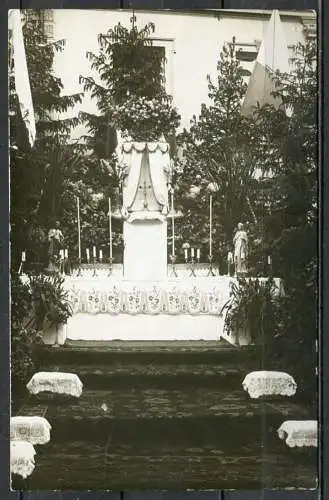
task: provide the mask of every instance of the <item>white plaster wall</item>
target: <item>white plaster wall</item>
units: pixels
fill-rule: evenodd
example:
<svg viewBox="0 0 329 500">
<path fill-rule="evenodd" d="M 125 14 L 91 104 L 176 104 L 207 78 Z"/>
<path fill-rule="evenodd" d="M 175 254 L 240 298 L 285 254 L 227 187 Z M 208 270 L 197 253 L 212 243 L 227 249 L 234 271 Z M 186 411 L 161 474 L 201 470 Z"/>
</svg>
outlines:
<svg viewBox="0 0 329 500">
<path fill-rule="evenodd" d="M 220 21 L 211 14 L 199 14 L 137 11 L 137 25 L 142 26 L 151 21 L 155 24 L 155 44 L 164 45 L 166 49 L 167 64 L 166 73 L 168 91 L 173 94 L 174 101 L 182 117 L 182 126 L 188 127 L 192 114 L 199 114 L 201 103 L 207 102 L 207 73 L 215 79 L 217 62 L 223 43 L 231 41 L 234 35 L 238 43 L 253 43 L 257 40 L 262 40 L 268 19 L 262 15 L 256 17 L 242 11 L 240 16 L 226 11 L 221 13 Z M 89 62 L 86 57 L 86 51 L 98 51 L 97 34 L 105 32 L 119 22 L 128 26 L 132 11 L 108 10 L 79 10 L 63 9 L 54 11 L 54 39 L 66 39 L 66 47 L 63 53 L 56 55 L 54 63 L 54 73 L 62 79 L 64 87 L 63 95 L 83 91 L 79 81 L 79 75 L 96 76 L 90 69 Z M 283 19 L 287 41 L 289 45 L 303 40 L 303 25 L 296 17 Z M 82 103 L 67 115 L 74 116 L 81 110 L 89 112 L 97 112 L 95 104 L 87 94 Z M 79 137 L 85 130 L 79 126 L 74 133 L 74 137 Z"/>
</svg>

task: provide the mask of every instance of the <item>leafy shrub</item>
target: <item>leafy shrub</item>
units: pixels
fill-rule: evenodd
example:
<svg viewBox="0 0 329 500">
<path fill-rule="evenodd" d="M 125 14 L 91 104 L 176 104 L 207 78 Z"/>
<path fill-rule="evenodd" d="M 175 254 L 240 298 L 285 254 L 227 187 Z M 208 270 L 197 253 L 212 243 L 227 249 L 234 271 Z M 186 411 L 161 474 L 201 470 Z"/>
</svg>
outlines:
<svg viewBox="0 0 329 500">
<path fill-rule="evenodd" d="M 36 370 L 39 364 L 38 347 L 42 340 L 41 334 L 35 327 L 35 320 L 32 303 L 32 294 L 28 283 L 23 283 L 20 277 L 17 273 L 12 273 L 11 278 L 11 390 L 12 394 L 13 408 L 18 405 L 20 394 L 23 393 L 24 387 L 30 377 Z"/>
<path fill-rule="evenodd" d="M 56 326 L 66 322 L 68 318 L 72 315 L 72 310 L 69 302 L 67 293 L 63 287 L 64 278 L 57 275 L 51 276 L 39 275 L 41 276 L 32 276 L 30 280 L 30 285 L 32 297 L 34 314 L 36 326 L 41 329 L 47 326 Z"/>
<path fill-rule="evenodd" d="M 279 326 L 280 310 L 280 301 L 274 280 L 271 278 L 265 281 L 261 281 L 258 279 L 252 279 L 238 278 L 238 283 L 231 282 L 230 300 L 222 307 L 221 314 L 225 313 L 225 329 L 227 333 L 234 333 L 238 335 L 240 332 L 249 329 L 254 343 L 266 342 L 277 334 Z"/>
</svg>

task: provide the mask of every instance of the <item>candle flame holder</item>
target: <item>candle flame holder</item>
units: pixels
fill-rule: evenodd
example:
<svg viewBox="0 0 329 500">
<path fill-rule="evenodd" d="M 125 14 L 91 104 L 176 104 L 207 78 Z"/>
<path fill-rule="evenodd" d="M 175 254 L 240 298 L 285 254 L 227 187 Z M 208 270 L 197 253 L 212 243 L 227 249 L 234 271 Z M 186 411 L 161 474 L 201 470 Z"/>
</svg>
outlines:
<svg viewBox="0 0 329 500">
<path fill-rule="evenodd" d="M 171 272 L 170 276 L 178 277 L 175 265 L 176 261 L 176 256 L 177 255 L 173 254 L 171 256 L 170 254 L 171 266 L 172 264 Z"/>
<path fill-rule="evenodd" d="M 213 256 L 212 255 L 208 255 L 209 264 L 208 271 L 208 272 L 207 276 L 215 276 L 215 272 L 214 272 L 212 263 L 213 259 Z"/>
<path fill-rule="evenodd" d="M 97 273 L 96 265 L 97 261 L 96 262 L 96 257 L 93 258 L 93 263 L 94 267 L 92 277 L 96 277 L 98 276 Z"/>
<path fill-rule="evenodd" d="M 191 257 L 190 270 L 190 275 L 188 276 L 192 277 L 190 276 L 196 277 L 195 270 L 195 261 L 194 257 Z"/>
<path fill-rule="evenodd" d="M 113 259 L 111 256 L 109 259 L 109 266 L 108 277 L 111 277 L 113 272 Z"/>
<path fill-rule="evenodd" d="M 76 276 L 78 277 L 82 276 L 81 265 L 81 258 L 79 258 L 78 261 L 78 271 Z"/>
</svg>

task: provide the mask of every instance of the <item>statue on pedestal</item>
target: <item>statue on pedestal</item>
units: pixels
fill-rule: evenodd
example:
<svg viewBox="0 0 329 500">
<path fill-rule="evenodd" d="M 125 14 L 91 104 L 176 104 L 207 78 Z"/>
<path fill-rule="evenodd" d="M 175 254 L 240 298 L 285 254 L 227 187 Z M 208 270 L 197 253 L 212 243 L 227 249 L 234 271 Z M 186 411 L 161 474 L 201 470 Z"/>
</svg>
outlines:
<svg viewBox="0 0 329 500">
<path fill-rule="evenodd" d="M 59 272 L 60 268 L 58 263 L 60 256 L 60 249 L 61 251 L 64 238 L 61 230 L 59 221 L 56 220 L 55 227 L 50 229 L 48 233 L 48 238 L 49 246 L 48 250 L 49 262 L 48 270 L 54 272 Z"/>
<path fill-rule="evenodd" d="M 247 273 L 248 244 L 248 236 L 243 224 L 239 223 L 235 234 L 233 239 L 234 249 L 234 253 L 235 275 L 242 275 Z"/>
</svg>

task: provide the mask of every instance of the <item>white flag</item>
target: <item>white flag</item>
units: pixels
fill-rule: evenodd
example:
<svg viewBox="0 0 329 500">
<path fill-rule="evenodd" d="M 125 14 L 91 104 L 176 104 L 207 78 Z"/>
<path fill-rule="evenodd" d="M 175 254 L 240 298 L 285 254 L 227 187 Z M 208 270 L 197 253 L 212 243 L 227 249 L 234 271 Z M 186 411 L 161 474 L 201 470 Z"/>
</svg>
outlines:
<svg viewBox="0 0 329 500">
<path fill-rule="evenodd" d="M 8 13 L 8 27 L 12 32 L 12 50 L 14 62 L 14 67 L 15 85 L 23 120 L 26 126 L 28 132 L 29 142 L 32 148 L 35 140 L 36 131 L 34 111 L 29 78 L 26 57 L 23 35 L 20 9 L 11 9 Z"/>
<path fill-rule="evenodd" d="M 274 10 L 272 14 L 252 72 L 242 106 L 241 111 L 242 115 L 248 115 L 252 114 L 253 108 L 259 103 L 260 107 L 266 104 L 271 104 L 278 108 L 281 104 L 281 99 L 273 97 L 272 93 L 275 89 L 274 81 L 272 77 L 274 72 L 278 70 L 282 73 L 289 73 L 289 55 L 288 48 L 283 28 L 278 10 Z"/>
</svg>

